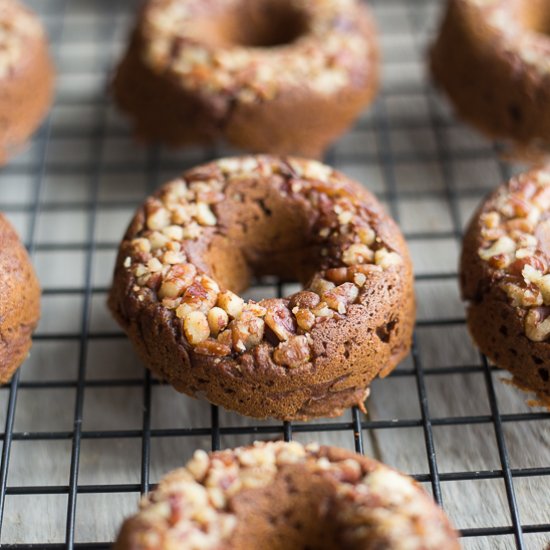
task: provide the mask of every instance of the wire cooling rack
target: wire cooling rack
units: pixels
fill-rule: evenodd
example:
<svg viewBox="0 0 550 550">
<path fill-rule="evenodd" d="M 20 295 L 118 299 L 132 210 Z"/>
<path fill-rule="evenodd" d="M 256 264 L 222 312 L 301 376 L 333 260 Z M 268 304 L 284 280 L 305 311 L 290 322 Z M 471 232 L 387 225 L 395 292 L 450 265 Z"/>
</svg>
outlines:
<svg viewBox="0 0 550 550">
<path fill-rule="evenodd" d="M 412 356 L 387 379 L 374 384 L 367 417 L 355 409 L 338 419 L 292 424 L 247 419 L 177 394 L 169 387 L 150 378 L 106 310 L 105 301 L 118 242 L 134 208 L 156 186 L 185 168 L 229 152 L 215 148 L 172 152 L 157 147 L 141 148 L 133 143 L 126 121 L 112 107 L 107 88 L 110 72 L 123 48 L 136 3 L 119 0 L 28 0 L 47 24 L 58 67 L 58 91 L 55 107 L 27 150 L 0 171 L 0 204 L 27 243 L 43 285 L 43 315 L 30 357 L 8 387 L 0 388 L 0 421 L 3 425 L 0 476 L 1 543 L 4 548 L 108 548 L 123 517 L 135 510 L 137 499 L 168 470 L 182 464 L 196 448 L 216 449 L 268 438 L 315 440 L 367 452 L 415 476 L 447 511 L 463 535 L 464 548 L 499 548 L 542 549 L 550 540 L 550 414 L 525 406 L 525 396 L 500 381 L 504 373 L 492 370 L 471 345 L 457 288 L 456 266 L 463 225 L 481 196 L 516 169 L 499 161 L 496 149 L 455 120 L 424 74 L 424 52 L 436 27 L 441 0 L 371 0 L 379 26 L 384 60 L 383 87 L 377 103 L 327 155 L 327 161 L 365 183 L 385 203 L 406 234 L 415 262 L 419 315 Z M 250 290 L 257 297 L 293 291 L 282 282 L 262 280 Z"/>
</svg>

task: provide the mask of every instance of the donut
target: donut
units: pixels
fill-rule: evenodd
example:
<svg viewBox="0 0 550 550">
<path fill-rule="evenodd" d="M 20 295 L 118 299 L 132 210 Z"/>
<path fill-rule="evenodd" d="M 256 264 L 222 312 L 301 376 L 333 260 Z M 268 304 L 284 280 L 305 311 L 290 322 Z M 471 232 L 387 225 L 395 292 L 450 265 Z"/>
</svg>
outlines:
<svg viewBox="0 0 550 550">
<path fill-rule="evenodd" d="M 509 371 L 516 385 L 536 393 L 542 403 L 550 404 L 550 170 L 535 169 L 512 178 L 507 184 L 501 186 L 485 200 L 473 217 L 465 237 L 461 262 L 461 285 L 464 298 L 469 301 L 468 323 L 471 334 L 480 350 L 496 365 Z"/>
<path fill-rule="evenodd" d="M 149 0 L 140 14 L 127 51 L 118 69 L 113 85 L 114 95 L 119 107 L 131 117 L 139 138 L 159 141 L 175 146 L 210 143 L 223 139 L 236 147 L 258 153 L 293 154 L 319 158 L 326 147 L 349 127 L 362 109 L 373 100 L 378 86 L 378 53 L 375 28 L 367 9 L 355 0 L 179 0 Z"/>
<path fill-rule="evenodd" d="M 550 38 L 547 31 L 550 20 L 550 4 L 545 0 L 450 0 L 438 37 L 431 51 L 431 68 L 435 80 L 448 95 L 460 115 L 490 137 L 508 141 L 520 156 L 547 154 L 550 147 L 550 89 L 547 84 L 550 73 Z"/>
<path fill-rule="evenodd" d="M 3 0 L 0 4 L 0 87 L 2 91 L 0 95 L 0 165 L 5 163 L 8 157 L 14 154 L 24 143 L 39 125 L 51 102 L 54 76 L 53 66 L 49 56 L 46 36 L 40 22 L 35 14 L 14 0 Z"/>
<path fill-rule="evenodd" d="M 387 375 L 409 351 L 415 314 L 412 272 L 408 251 L 399 229 L 369 192 L 340 173 L 315 161 L 265 156 L 249 156 L 221 160 L 195 168 L 163 187 L 139 208 L 121 243 L 109 300 L 111 310 L 149 368 L 180 391 L 192 396 L 203 396 L 213 403 L 255 418 L 292 419 L 340 415 L 346 407 L 363 404 L 373 377 Z M 253 276 L 274 275 L 303 283 L 305 289 L 286 298 L 244 301 L 238 294 L 249 286 Z"/>
<path fill-rule="evenodd" d="M 456 550 L 460 548 L 456 534 L 444 513 L 415 481 L 379 462 L 343 449 L 312 444 L 305 447 L 296 442 L 257 442 L 252 446 L 220 451 L 209 454 L 199 449 L 185 467 L 173 471 L 163 478 L 156 489 L 141 500 L 139 512 L 124 522 L 113 550 L 215 549 L 234 550 L 256 549 L 269 550 L 316 548 L 359 550 L 375 549 L 398 550 Z"/>
<path fill-rule="evenodd" d="M 31 335 L 38 322 L 40 314 L 40 290 L 38 281 L 26 251 L 13 228 L 2 214 L 0 214 L 0 383 L 7 383 L 27 356 L 31 345 Z"/>
</svg>

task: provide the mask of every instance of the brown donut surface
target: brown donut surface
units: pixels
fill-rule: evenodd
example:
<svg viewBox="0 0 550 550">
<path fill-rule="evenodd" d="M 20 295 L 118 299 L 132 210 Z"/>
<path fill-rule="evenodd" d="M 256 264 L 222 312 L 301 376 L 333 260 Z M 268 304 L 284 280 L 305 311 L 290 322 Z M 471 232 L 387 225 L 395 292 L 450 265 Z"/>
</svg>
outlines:
<svg viewBox="0 0 550 550">
<path fill-rule="evenodd" d="M 0 383 L 4 384 L 9 381 L 15 371 L 27 357 L 31 344 L 31 336 L 40 316 L 40 290 L 38 281 L 26 251 L 14 230 L 4 216 L 0 214 Z"/>
<path fill-rule="evenodd" d="M 0 87 L 2 91 L 0 95 L 0 164 L 4 163 L 8 157 L 18 150 L 38 126 L 50 104 L 52 95 L 54 71 L 49 55 L 46 37 L 40 22 L 35 14 L 14 0 L 3 0 L 0 4 Z"/>
<path fill-rule="evenodd" d="M 517 385 L 537 393 L 543 402 L 550 404 L 550 170 L 534 170 L 514 177 L 511 181 L 497 189 L 481 206 L 473 218 L 465 237 L 461 263 L 462 292 L 465 299 L 469 301 L 468 320 L 470 331 L 479 348 L 497 365 L 510 371 Z"/>
<path fill-rule="evenodd" d="M 373 23 L 365 7 L 354 0 L 149 0 L 140 14 L 127 52 L 119 67 L 114 83 L 114 94 L 119 106 L 132 117 L 138 135 L 149 140 L 159 140 L 175 146 L 209 142 L 223 138 L 238 147 L 259 153 L 292 154 L 319 157 L 328 144 L 345 131 L 366 104 L 372 101 L 378 86 L 378 54 Z"/>
<path fill-rule="evenodd" d="M 352 550 L 456 550 L 460 548 L 456 534 L 444 513 L 415 481 L 410 478 L 374 460 L 343 449 L 312 444 L 305 447 L 296 442 L 258 442 L 252 446 L 212 453 L 197 451 L 185 467 L 169 473 L 154 491 L 142 499 L 139 513 L 125 521 L 113 550 L 196 550 L 257 550 L 341 549 Z"/>
<path fill-rule="evenodd" d="M 364 402 L 369 384 L 378 375 L 386 376 L 409 351 L 415 314 L 412 273 L 408 252 L 399 229 L 369 192 L 337 171 L 315 161 L 256 156 L 220 160 L 191 170 L 162 188 L 139 209 L 121 244 L 109 304 L 116 318 L 132 340 L 147 366 L 183 393 L 206 397 L 209 401 L 249 416 L 288 419 L 341 414 L 345 408 Z M 304 283 L 304 290 L 287 298 L 245 302 L 237 293 L 249 286 L 252 276 L 275 275 Z"/>
<path fill-rule="evenodd" d="M 550 38 L 547 33 L 550 26 L 550 4 L 545 0 L 450 0 L 439 35 L 431 51 L 431 67 L 435 79 L 449 96 L 459 114 L 491 137 L 511 140 L 517 153 L 531 155 L 547 154 L 550 149 L 550 88 L 547 83 L 550 76 Z"/>
</svg>

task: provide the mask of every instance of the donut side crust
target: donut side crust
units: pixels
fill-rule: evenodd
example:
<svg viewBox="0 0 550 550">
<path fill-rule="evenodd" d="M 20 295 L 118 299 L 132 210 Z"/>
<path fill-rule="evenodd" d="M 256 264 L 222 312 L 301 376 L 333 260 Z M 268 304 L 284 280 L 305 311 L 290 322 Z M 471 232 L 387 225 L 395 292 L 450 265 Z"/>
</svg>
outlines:
<svg viewBox="0 0 550 550">
<path fill-rule="evenodd" d="M 436 84 L 442 88 L 451 100 L 455 109 L 461 118 L 476 127 L 490 139 L 506 139 L 512 146 L 512 153 L 521 156 L 536 156 L 550 148 L 549 134 L 550 130 L 550 92 L 545 74 L 524 60 L 520 52 L 510 51 L 504 36 L 484 19 L 485 8 L 472 0 L 450 0 L 439 34 L 430 52 L 430 68 Z"/>
<path fill-rule="evenodd" d="M 27 253 L 14 230 L 4 217 L 0 213 L 0 383 L 7 383 L 27 356 L 31 346 L 31 336 L 40 316 L 40 291 L 39 284 Z"/>
<path fill-rule="evenodd" d="M 542 403 L 548 406 L 550 402 L 550 382 L 549 378 L 550 352 L 550 342 L 534 342 L 527 337 L 525 330 L 525 321 L 526 311 L 511 304 L 509 298 L 498 286 L 493 272 L 485 261 L 480 258 L 479 251 L 483 244 L 480 218 L 483 213 L 491 209 L 500 192 L 497 188 L 482 204 L 472 218 L 465 235 L 460 265 L 461 287 L 463 299 L 468 302 L 467 313 L 467 321 L 470 334 L 480 351 L 496 365 L 509 371 L 518 387 L 535 393 Z"/>
</svg>

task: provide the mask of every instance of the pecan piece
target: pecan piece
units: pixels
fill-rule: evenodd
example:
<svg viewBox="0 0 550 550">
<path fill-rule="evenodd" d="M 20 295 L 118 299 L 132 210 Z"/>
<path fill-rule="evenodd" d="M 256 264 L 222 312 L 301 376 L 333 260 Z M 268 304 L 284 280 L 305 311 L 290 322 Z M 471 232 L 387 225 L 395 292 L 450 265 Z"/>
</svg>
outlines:
<svg viewBox="0 0 550 550">
<path fill-rule="evenodd" d="M 168 278 L 175 278 L 180 279 L 185 287 L 187 287 L 191 285 L 197 273 L 197 271 L 194 265 L 188 263 L 186 264 L 174 265 L 168 273 Z"/>
<path fill-rule="evenodd" d="M 324 293 L 334 288 L 336 285 L 332 282 L 326 280 L 317 276 L 312 281 L 310 285 L 310 290 L 320 296 Z"/>
<path fill-rule="evenodd" d="M 402 259 L 400 255 L 395 252 L 390 252 L 385 247 L 376 251 L 374 259 L 375 263 L 384 269 L 387 269 L 393 266 L 402 264 Z"/>
<path fill-rule="evenodd" d="M 244 304 L 244 300 L 240 297 L 231 291 L 227 290 L 227 291 L 220 293 L 218 297 L 217 305 L 227 312 L 231 317 L 235 318 L 239 317 L 243 309 Z"/>
<path fill-rule="evenodd" d="M 170 225 L 171 221 L 171 215 L 169 211 L 163 207 L 159 205 L 152 204 L 147 206 L 147 220 L 146 218 L 147 227 L 152 230 L 161 230 L 166 227 Z"/>
<path fill-rule="evenodd" d="M 301 309 L 296 307 L 291 311 L 295 314 L 297 324 L 299 328 L 305 331 L 311 331 L 314 325 L 316 320 L 316 316 L 311 310 L 307 309 Z"/>
<path fill-rule="evenodd" d="M 374 253 L 367 245 L 363 244 L 354 243 L 347 248 L 343 253 L 342 260 L 346 265 L 351 266 L 356 264 L 360 264 L 372 262 L 374 258 Z"/>
<path fill-rule="evenodd" d="M 334 288 L 334 289 L 323 294 L 322 298 L 330 308 L 339 313 L 344 314 L 347 310 L 347 306 L 355 301 L 359 294 L 359 290 L 355 284 L 347 282 Z"/>
<path fill-rule="evenodd" d="M 183 293 L 185 288 L 186 288 L 185 283 L 182 279 L 174 278 L 171 278 L 164 280 L 158 292 L 158 295 L 160 299 L 168 298 L 173 299 L 177 298 Z"/>
<path fill-rule="evenodd" d="M 308 362 L 311 357 L 311 351 L 307 336 L 303 335 L 293 337 L 287 341 L 282 343 L 274 350 L 273 355 L 274 362 L 280 365 L 290 368 L 295 368 Z"/>
<path fill-rule="evenodd" d="M 530 310 L 525 319 L 525 328 L 526 336 L 531 340 L 535 342 L 544 342 L 550 335 L 550 317 L 548 308 L 535 308 Z"/>
<path fill-rule="evenodd" d="M 520 307 L 527 308 L 537 306 L 541 306 L 543 303 L 542 295 L 538 289 L 526 288 L 513 283 L 505 283 L 501 286 L 510 299 L 512 307 Z"/>
<path fill-rule="evenodd" d="M 277 337 L 280 341 L 288 340 L 296 331 L 295 320 L 291 312 L 285 304 L 281 300 L 275 299 L 269 300 L 262 300 L 261 305 L 266 308 L 265 322 Z"/>
<path fill-rule="evenodd" d="M 301 291 L 296 293 L 289 298 L 289 305 L 292 310 L 297 307 L 301 309 L 311 309 L 315 307 L 319 304 L 320 300 L 319 295 L 314 292 L 308 291 Z"/>
<path fill-rule="evenodd" d="M 207 319 L 205 314 L 199 311 L 193 311 L 188 313 L 184 320 L 183 325 L 184 333 L 188 341 L 191 345 L 195 345 L 207 339 L 210 335 L 210 330 Z"/>
<path fill-rule="evenodd" d="M 222 357 L 226 356 L 231 354 L 231 348 L 227 345 L 211 339 L 207 339 L 197 344 L 194 350 L 197 354 Z"/>
<path fill-rule="evenodd" d="M 326 278 L 337 285 L 350 281 L 350 271 L 344 267 L 338 268 L 328 269 L 325 274 Z"/>
<path fill-rule="evenodd" d="M 230 324 L 233 347 L 239 352 L 244 352 L 259 344 L 262 340 L 264 335 L 265 325 L 264 321 L 260 318 L 253 316 L 243 316 L 238 320 L 234 321 Z"/>
<path fill-rule="evenodd" d="M 229 320 L 228 314 L 222 309 L 218 307 L 213 307 L 208 313 L 208 320 L 211 332 L 215 336 L 216 336 L 227 327 Z"/>
</svg>

